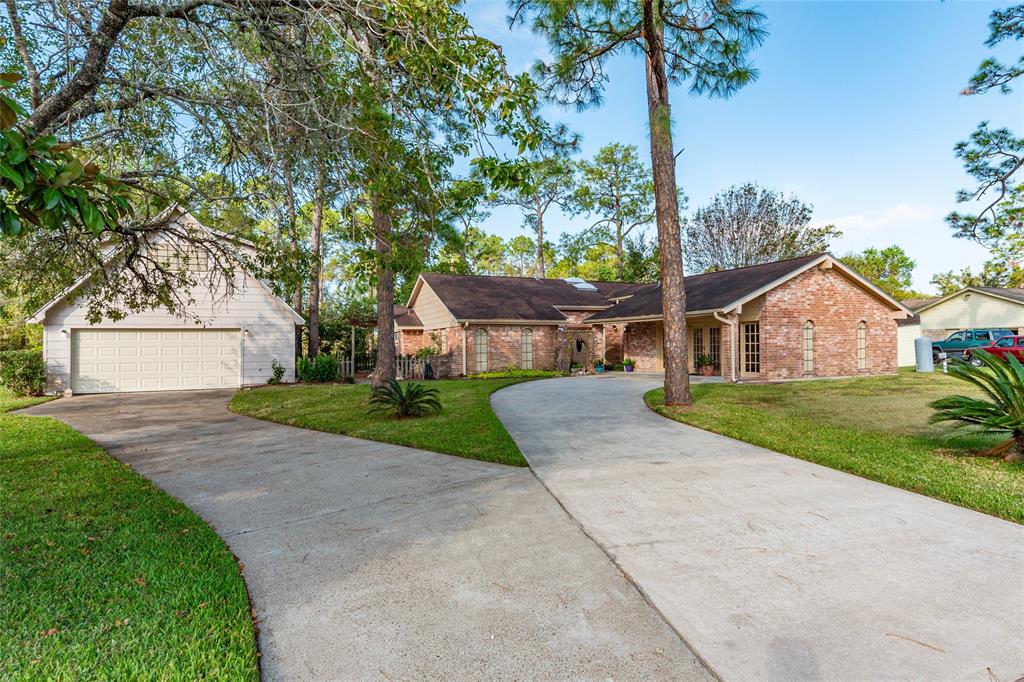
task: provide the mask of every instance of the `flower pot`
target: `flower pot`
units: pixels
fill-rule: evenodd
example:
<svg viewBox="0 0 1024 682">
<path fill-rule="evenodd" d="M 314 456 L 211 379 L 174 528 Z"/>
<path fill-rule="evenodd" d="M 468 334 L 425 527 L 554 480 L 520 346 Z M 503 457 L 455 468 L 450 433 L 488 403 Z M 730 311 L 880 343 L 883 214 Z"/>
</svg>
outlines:
<svg viewBox="0 0 1024 682">
<path fill-rule="evenodd" d="M 714 372 L 714 368 L 713 365 L 703 365 L 700 369 L 702 375 L 706 377 L 712 376 Z"/>
<path fill-rule="evenodd" d="M 604 372 L 604 367 L 601 365 L 595 365 L 594 370 L 596 374 L 600 374 Z"/>
<path fill-rule="evenodd" d="M 632 365 L 625 365 L 624 367 L 624 371 L 627 372 L 633 372 L 634 370 L 634 366 Z"/>
</svg>

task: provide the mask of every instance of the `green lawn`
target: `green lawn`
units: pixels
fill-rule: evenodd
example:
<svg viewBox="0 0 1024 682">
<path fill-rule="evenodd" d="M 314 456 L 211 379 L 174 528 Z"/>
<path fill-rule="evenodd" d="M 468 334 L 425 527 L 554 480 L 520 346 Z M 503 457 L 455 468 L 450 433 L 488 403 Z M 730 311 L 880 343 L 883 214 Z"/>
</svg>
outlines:
<svg viewBox="0 0 1024 682">
<path fill-rule="evenodd" d="M 4 388 L 0 387 L 0 414 L 42 403 L 54 399 L 51 397 L 22 397 L 16 396 Z"/>
<path fill-rule="evenodd" d="M 0 414 L 0 518 L 2 522 L 0 558 L 0 679 L 259 679 L 258 658 L 248 598 L 237 564 L 220 538 L 194 513 L 115 460 L 81 434 L 52 418 Z M 8 395 L 0 395 L 0 413 L 25 404 Z"/>
<path fill-rule="evenodd" d="M 969 385 L 940 373 L 920 374 L 902 369 L 898 376 L 843 380 L 741 385 L 703 384 L 693 385 L 694 405 L 690 408 L 665 408 L 662 389 L 651 391 L 644 397 L 654 410 L 673 419 L 800 458 L 1024 524 L 1024 465 L 969 455 L 1004 440 L 998 437 L 964 433 L 947 424 L 928 424 L 930 401 L 949 394 L 970 392 Z"/>
<path fill-rule="evenodd" d="M 231 400 L 230 409 L 238 413 L 285 424 L 429 450 L 462 457 L 525 467 L 526 461 L 491 407 L 489 398 L 492 393 L 502 388 L 529 380 L 525 378 L 502 378 L 498 379 L 463 379 L 430 381 L 428 385 L 437 389 L 444 409 L 441 413 L 424 417 L 400 419 L 368 413 L 369 384 L 326 384 L 267 387 L 239 392 Z"/>
</svg>

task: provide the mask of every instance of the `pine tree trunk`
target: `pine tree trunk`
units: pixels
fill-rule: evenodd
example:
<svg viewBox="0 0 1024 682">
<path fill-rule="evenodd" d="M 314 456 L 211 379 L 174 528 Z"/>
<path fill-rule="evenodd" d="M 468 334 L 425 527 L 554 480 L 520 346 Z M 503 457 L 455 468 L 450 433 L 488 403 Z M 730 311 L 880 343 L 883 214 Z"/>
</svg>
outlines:
<svg viewBox="0 0 1024 682">
<path fill-rule="evenodd" d="M 616 249 L 617 261 L 616 265 L 617 271 L 617 278 L 620 282 L 624 280 L 624 248 L 623 244 L 624 240 L 621 220 L 616 222 Z"/>
<path fill-rule="evenodd" d="M 678 211 L 668 83 L 664 58 L 663 29 L 658 15 L 660 0 L 642 0 L 644 37 L 646 42 L 646 72 L 652 165 L 660 258 L 663 324 L 663 357 L 665 369 L 665 405 L 692 405 L 687 364 L 687 343 L 686 302 L 680 226 Z"/>
<path fill-rule="evenodd" d="M 396 354 L 394 339 L 394 274 L 391 262 L 391 239 L 393 227 L 390 215 L 381 209 L 378 203 L 374 200 L 372 216 L 375 244 L 377 279 L 376 291 L 378 344 L 376 366 L 371 376 L 373 387 L 380 386 L 386 381 L 395 377 Z"/>
<path fill-rule="evenodd" d="M 310 287 L 309 291 L 308 354 L 309 358 L 315 358 L 319 352 L 319 323 L 321 284 L 322 256 L 321 234 L 325 199 L 323 172 L 321 168 L 317 175 L 314 196 L 314 206 L 310 238 L 311 260 Z"/>
<path fill-rule="evenodd" d="M 544 242 L 543 237 L 544 233 L 543 220 L 543 212 L 538 205 L 536 209 L 536 214 L 537 220 L 536 224 L 537 242 L 537 276 L 544 279 L 546 268 L 544 254 Z"/>
<path fill-rule="evenodd" d="M 297 219 L 291 161 L 287 154 L 284 161 L 284 176 L 287 201 L 288 221 L 288 234 L 293 256 L 298 259 L 301 251 L 298 234 Z M 294 291 L 292 298 L 292 308 L 302 316 L 303 310 L 303 289 L 300 283 Z M 302 355 L 303 343 L 303 329 L 298 325 L 295 329 L 295 352 L 296 358 Z"/>
</svg>

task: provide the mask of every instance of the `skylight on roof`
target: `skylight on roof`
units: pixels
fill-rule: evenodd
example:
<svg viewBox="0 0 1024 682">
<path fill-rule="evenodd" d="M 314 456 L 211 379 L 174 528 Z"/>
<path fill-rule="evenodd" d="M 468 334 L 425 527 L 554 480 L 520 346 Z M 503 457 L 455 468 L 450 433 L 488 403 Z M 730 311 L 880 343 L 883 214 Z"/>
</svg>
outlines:
<svg viewBox="0 0 1024 682">
<path fill-rule="evenodd" d="M 595 286 L 581 278 L 577 277 L 570 277 L 563 280 L 580 290 L 597 292 L 598 290 Z"/>
</svg>

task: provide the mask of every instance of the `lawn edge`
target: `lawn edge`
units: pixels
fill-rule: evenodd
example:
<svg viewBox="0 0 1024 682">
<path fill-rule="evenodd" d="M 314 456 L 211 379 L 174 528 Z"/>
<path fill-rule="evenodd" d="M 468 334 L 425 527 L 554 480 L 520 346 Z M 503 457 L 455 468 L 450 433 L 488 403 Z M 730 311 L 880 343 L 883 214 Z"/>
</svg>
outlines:
<svg viewBox="0 0 1024 682">
<path fill-rule="evenodd" d="M 714 434 L 769 451 L 778 455 L 788 457 L 852 476 L 874 483 L 932 500 L 944 503 L 962 509 L 980 514 L 1019 526 L 1024 526 L 1024 522 L 972 506 L 967 506 L 947 499 L 904 487 L 895 485 L 843 468 L 838 468 L 810 459 L 777 450 L 739 438 L 731 434 L 718 430 L 707 428 L 676 419 L 662 411 L 666 406 L 659 407 L 652 405 L 648 398 L 649 395 L 664 388 L 655 388 L 643 393 L 643 402 L 650 411 L 664 418 L 679 424 Z"/>
<path fill-rule="evenodd" d="M 0 411 L 0 422 L 7 415 L 18 417 L 53 421 L 68 428 L 90 443 L 108 458 L 117 464 L 126 468 L 162 494 L 172 499 L 195 515 L 217 538 L 233 559 L 238 576 L 242 581 L 248 606 L 248 618 L 254 649 L 257 679 L 262 681 L 265 677 L 262 664 L 263 658 L 259 637 L 261 630 L 251 591 L 244 570 L 244 564 L 212 524 L 198 512 L 126 463 L 121 461 L 94 440 L 69 424 L 51 415 L 26 414 L 22 410 L 54 400 L 59 396 L 52 396 L 45 400 L 14 410 Z"/>
</svg>

